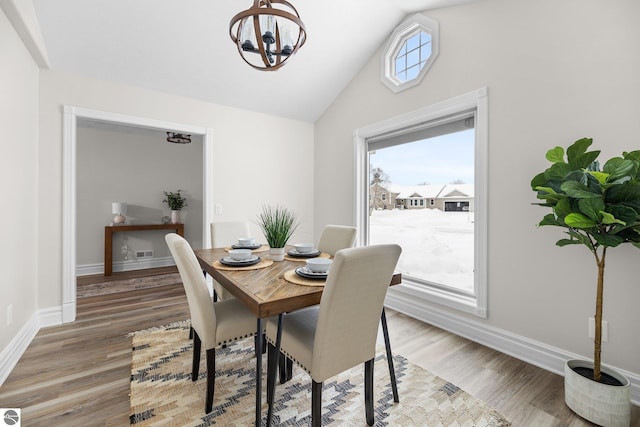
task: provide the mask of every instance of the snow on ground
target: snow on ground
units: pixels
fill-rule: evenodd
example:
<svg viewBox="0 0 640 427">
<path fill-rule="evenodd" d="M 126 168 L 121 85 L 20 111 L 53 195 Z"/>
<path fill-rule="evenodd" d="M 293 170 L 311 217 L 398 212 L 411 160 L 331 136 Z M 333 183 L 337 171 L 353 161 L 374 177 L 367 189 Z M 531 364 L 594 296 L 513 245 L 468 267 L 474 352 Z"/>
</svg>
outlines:
<svg viewBox="0 0 640 427">
<path fill-rule="evenodd" d="M 370 220 L 370 244 L 389 243 L 398 243 L 403 249 L 397 268 L 402 274 L 415 276 L 428 281 L 454 287 L 473 293 L 474 237 L 473 213 L 465 212 L 444 212 L 437 209 L 420 209 L 406 210 L 394 209 L 373 211 Z"/>
</svg>

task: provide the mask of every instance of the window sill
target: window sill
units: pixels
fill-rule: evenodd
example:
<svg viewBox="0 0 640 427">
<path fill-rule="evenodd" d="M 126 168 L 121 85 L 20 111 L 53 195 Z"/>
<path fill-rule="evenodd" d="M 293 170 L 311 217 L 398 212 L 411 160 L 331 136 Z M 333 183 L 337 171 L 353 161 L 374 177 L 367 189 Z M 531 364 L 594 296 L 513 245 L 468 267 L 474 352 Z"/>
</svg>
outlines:
<svg viewBox="0 0 640 427">
<path fill-rule="evenodd" d="M 408 304 L 420 309 L 425 309 L 423 303 L 431 303 L 446 307 L 483 318 L 487 318 L 487 309 L 479 306 L 477 298 L 473 296 L 464 295 L 438 288 L 427 286 L 403 278 L 402 284 L 390 288 L 388 294 L 389 302 L 398 301 L 403 301 L 402 305 Z"/>
</svg>

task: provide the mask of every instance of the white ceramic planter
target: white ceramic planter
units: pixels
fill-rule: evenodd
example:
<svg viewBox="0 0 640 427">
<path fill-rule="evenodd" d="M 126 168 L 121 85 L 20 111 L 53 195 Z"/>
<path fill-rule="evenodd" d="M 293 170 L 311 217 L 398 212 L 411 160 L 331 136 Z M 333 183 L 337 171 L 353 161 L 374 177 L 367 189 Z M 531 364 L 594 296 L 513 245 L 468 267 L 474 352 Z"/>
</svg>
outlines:
<svg viewBox="0 0 640 427">
<path fill-rule="evenodd" d="M 270 258 L 274 261 L 282 261 L 284 260 L 285 248 L 270 248 Z"/>
<path fill-rule="evenodd" d="M 624 376 L 606 367 L 602 367 L 601 371 L 618 380 L 622 385 L 616 386 L 599 383 L 576 373 L 572 368 L 580 367 L 593 369 L 593 362 L 581 360 L 570 360 L 566 362 L 564 375 L 565 381 L 565 402 L 576 414 L 594 423 L 604 427 L 630 427 L 630 381 Z"/>
<path fill-rule="evenodd" d="M 176 224 L 180 223 L 180 211 L 178 210 L 171 210 L 171 222 L 172 224 Z"/>
</svg>

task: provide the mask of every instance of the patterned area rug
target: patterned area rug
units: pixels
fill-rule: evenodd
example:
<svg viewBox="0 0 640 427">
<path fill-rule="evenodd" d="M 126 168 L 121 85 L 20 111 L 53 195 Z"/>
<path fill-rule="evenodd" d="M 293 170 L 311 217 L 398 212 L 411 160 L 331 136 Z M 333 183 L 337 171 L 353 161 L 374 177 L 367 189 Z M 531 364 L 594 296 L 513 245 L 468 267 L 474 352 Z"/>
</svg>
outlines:
<svg viewBox="0 0 640 427">
<path fill-rule="evenodd" d="M 217 368 L 213 411 L 207 415 L 204 411 L 206 375 L 203 350 L 199 380 L 193 383 L 190 378 L 192 354 L 192 342 L 188 338 L 188 321 L 133 333 L 133 352 L 131 382 L 131 424 L 137 426 L 253 426 L 255 414 L 255 361 L 253 351 L 253 339 L 248 339 L 218 350 L 216 356 Z M 429 426 L 502 427 L 511 425 L 503 416 L 483 402 L 476 399 L 454 385 L 410 363 L 402 356 L 394 356 L 400 399 L 398 404 L 393 402 L 386 359 L 382 348 L 375 360 L 374 401 L 376 426 Z M 323 426 L 365 426 L 363 386 L 363 367 L 359 366 L 326 382 L 323 391 Z M 274 425 L 287 426 L 307 426 L 310 419 L 310 377 L 298 367 L 294 366 L 293 379 L 285 384 L 277 384 Z M 266 354 L 263 369 L 263 384 L 266 389 Z M 263 417 L 266 418 L 267 406 L 263 404 Z M 267 393 L 263 389 L 263 403 Z"/>
</svg>

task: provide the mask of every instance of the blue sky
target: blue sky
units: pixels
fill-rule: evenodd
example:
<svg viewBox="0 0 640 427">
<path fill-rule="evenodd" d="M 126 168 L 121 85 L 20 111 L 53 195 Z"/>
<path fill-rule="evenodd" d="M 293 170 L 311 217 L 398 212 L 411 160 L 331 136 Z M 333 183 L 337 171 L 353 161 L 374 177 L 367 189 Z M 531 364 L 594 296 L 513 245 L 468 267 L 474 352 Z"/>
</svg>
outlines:
<svg viewBox="0 0 640 427">
<path fill-rule="evenodd" d="M 378 150 L 370 156 L 370 164 L 372 168 L 380 167 L 389 177 L 391 182 L 398 185 L 437 184 L 446 184 L 459 179 L 466 183 L 474 183 L 474 129 L 464 131 Z"/>
</svg>

